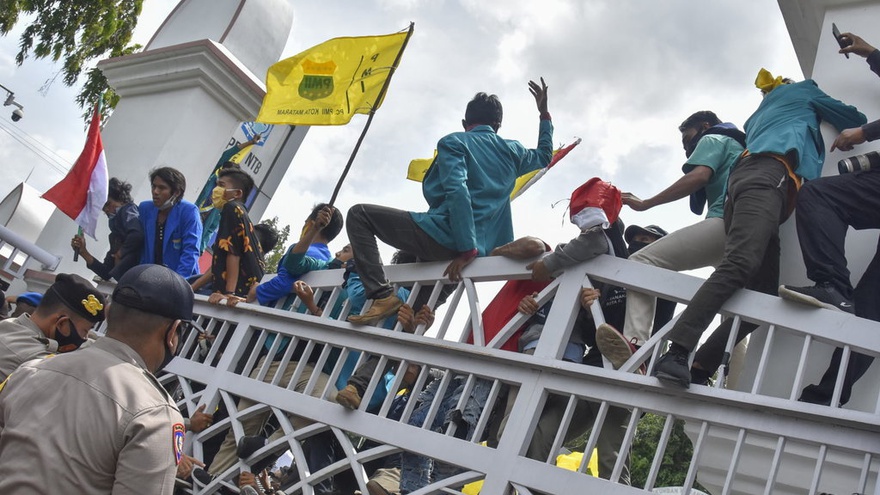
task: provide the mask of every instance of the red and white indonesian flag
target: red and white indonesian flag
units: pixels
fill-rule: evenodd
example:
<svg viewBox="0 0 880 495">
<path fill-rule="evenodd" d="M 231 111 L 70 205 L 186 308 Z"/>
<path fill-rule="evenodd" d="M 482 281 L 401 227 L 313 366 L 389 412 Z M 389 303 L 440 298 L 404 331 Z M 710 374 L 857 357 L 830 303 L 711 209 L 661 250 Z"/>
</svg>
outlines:
<svg viewBox="0 0 880 495">
<path fill-rule="evenodd" d="M 108 173 L 106 159 L 100 133 L 100 116 L 97 105 L 89 127 L 84 149 L 74 165 L 62 180 L 42 195 L 43 198 L 55 204 L 57 208 L 74 220 L 90 237 L 95 238 L 95 230 L 104 205 L 108 198 Z"/>
</svg>

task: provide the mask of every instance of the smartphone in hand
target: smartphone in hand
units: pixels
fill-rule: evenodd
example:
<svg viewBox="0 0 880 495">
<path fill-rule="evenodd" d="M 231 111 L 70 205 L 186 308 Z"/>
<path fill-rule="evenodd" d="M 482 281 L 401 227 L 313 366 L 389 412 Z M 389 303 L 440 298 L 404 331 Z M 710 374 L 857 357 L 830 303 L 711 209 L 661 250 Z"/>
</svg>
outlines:
<svg viewBox="0 0 880 495">
<path fill-rule="evenodd" d="M 851 40 L 844 39 L 841 34 L 835 23 L 832 23 L 832 32 L 834 37 L 838 43 L 841 49 L 851 45 L 852 45 L 853 41 Z M 846 58 L 849 58 L 849 54 L 845 53 Z"/>
</svg>

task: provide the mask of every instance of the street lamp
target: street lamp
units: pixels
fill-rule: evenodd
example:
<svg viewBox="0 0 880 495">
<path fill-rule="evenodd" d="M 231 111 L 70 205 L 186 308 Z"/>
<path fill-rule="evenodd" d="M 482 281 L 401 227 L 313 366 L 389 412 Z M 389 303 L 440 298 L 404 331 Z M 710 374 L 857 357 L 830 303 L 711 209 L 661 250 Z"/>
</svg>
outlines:
<svg viewBox="0 0 880 495">
<path fill-rule="evenodd" d="M 4 86 L 0 85 L 0 89 L 1 88 L 7 92 L 7 96 L 4 102 L 4 106 L 13 106 L 18 107 L 13 110 L 11 118 L 15 123 L 23 118 L 23 106 L 14 100 L 14 93 L 10 90 Z"/>
</svg>

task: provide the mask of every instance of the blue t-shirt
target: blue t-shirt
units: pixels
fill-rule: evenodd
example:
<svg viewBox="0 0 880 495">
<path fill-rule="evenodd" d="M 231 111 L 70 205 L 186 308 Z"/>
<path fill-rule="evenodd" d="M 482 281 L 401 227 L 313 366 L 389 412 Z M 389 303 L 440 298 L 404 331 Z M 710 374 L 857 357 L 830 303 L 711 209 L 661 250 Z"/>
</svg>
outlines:
<svg viewBox="0 0 880 495">
<path fill-rule="evenodd" d="M 687 174 L 697 166 L 705 166 L 713 170 L 713 175 L 705 187 L 707 203 L 709 206 L 706 218 L 723 217 L 723 206 L 726 192 L 729 173 L 745 149 L 735 140 L 728 136 L 713 134 L 707 134 L 702 137 L 688 160 L 682 167 L 682 171 Z"/>
</svg>

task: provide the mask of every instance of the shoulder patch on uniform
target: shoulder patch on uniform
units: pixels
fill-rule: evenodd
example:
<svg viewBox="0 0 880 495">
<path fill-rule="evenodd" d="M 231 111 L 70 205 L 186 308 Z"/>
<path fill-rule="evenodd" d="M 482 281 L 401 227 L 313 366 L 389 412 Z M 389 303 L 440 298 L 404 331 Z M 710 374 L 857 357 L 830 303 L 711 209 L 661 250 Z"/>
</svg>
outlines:
<svg viewBox="0 0 880 495">
<path fill-rule="evenodd" d="M 185 434 L 185 426 L 181 423 L 175 423 L 172 428 L 172 435 L 173 451 L 176 464 L 179 464 L 183 453 Z"/>
</svg>

